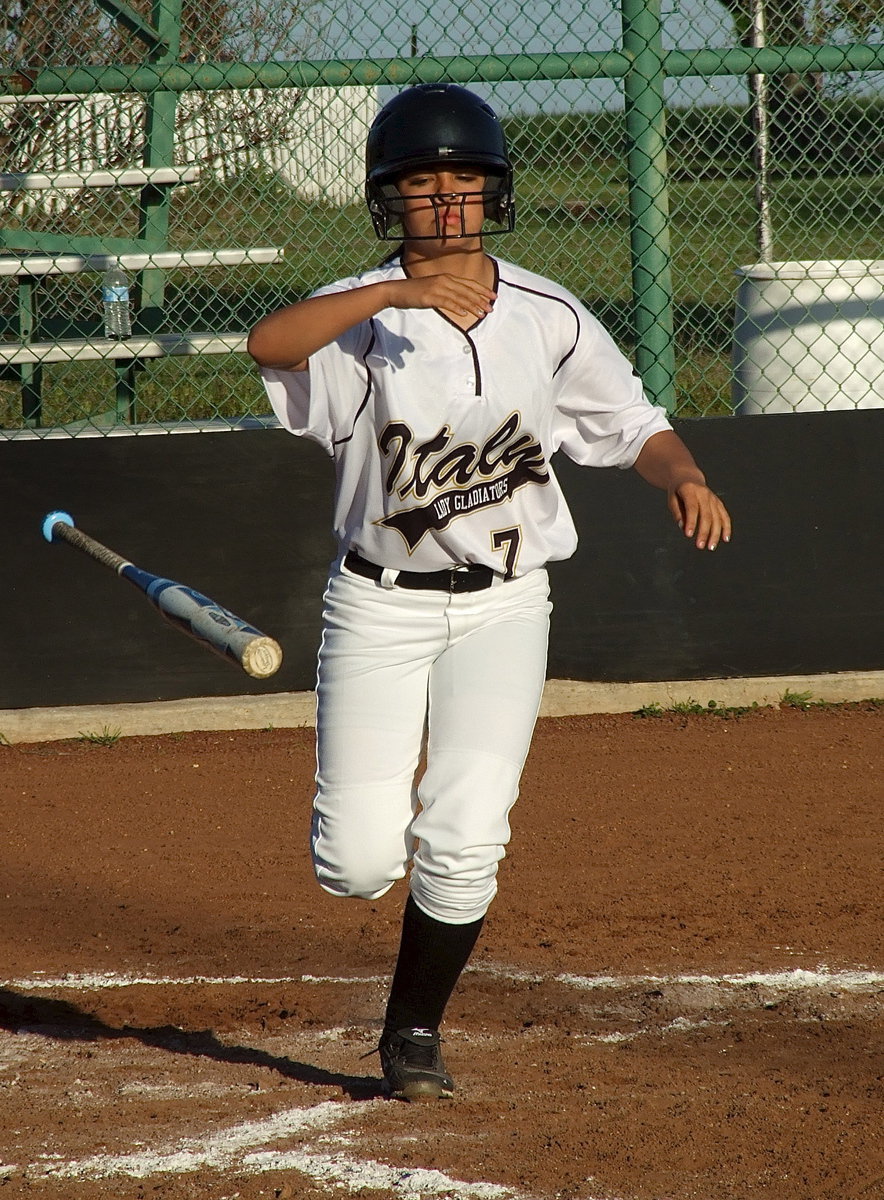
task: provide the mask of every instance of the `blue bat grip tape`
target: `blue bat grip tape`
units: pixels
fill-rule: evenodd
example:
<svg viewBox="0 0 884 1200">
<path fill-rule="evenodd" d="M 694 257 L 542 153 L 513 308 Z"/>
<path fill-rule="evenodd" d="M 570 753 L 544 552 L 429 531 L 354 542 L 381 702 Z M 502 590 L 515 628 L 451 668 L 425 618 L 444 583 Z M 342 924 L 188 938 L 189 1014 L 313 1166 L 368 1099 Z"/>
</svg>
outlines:
<svg viewBox="0 0 884 1200">
<path fill-rule="evenodd" d="M 45 539 L 51 543 L 53 539 L 52 529 L 55 524 L 60 522 L 75 528 L 74 520 L 69 513 L 62 511 L 52 511 L 44 519 L 42 525 L 42 532 Z"/>
</svg>

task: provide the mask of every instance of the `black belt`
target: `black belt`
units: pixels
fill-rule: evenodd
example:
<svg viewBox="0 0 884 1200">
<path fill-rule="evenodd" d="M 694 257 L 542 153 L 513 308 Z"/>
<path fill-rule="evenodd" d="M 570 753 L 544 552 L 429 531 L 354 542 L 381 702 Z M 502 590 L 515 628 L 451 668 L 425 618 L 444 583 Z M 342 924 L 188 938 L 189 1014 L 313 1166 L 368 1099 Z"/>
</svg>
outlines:
<svg viewBox="0 0 884 1200">
<path fill-rule="evenodd" d="M 437 590 L 454 594 L 473 592 L 489 588 L 494 581 L 495 573 L 490 567 L 480 564 L 471 564 L 464 566 L 430 572 L 399 571 L 395 580 L 395 586 L 415 590 Z M 382 579 L 384 568 L 365 559 L 354 550 L 350 550 L 343 560 L 346 567 L 355 574 L 377 581 Z"/>
</svg>

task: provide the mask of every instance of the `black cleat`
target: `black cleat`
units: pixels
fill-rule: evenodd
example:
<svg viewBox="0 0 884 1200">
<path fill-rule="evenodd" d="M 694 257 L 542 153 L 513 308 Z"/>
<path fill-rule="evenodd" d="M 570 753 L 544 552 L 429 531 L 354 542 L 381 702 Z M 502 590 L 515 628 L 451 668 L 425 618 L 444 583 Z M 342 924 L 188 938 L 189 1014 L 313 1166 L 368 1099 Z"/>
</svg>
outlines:
<svg viewBox="0 0 884 1200">
<path fill-rule="evenodd" d="M 440 1036 L 437 1031 L 423 1028 L 406 1028 L 397 1032 L 387 1031 L 382 1034 L 378 1048 L 384 1077 L 388 1093 L 391 1097 L 410 1101 L 449 1098 L 453 1095 L 454 1085 L 444 1066 L 440 1049 Z"/>
</svg>

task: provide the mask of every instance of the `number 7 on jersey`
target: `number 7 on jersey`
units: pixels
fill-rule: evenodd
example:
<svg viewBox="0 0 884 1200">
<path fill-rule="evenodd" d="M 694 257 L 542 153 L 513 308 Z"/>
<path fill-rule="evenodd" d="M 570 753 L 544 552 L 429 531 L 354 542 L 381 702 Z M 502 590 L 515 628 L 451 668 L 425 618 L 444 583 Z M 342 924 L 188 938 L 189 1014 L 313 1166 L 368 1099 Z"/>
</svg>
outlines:
<svg viewBox="0 0 884 1200">
<path fill-rule="evenodd" d="M 504 550 L 504 577 L 508 580 L 513 578 L 518 559 L 521 540 L 521 532 L 519 527 L 513 527 L 508 529 L 493 531 L 491 537 L 492 548 L 496 551 Z"/>
</svg>

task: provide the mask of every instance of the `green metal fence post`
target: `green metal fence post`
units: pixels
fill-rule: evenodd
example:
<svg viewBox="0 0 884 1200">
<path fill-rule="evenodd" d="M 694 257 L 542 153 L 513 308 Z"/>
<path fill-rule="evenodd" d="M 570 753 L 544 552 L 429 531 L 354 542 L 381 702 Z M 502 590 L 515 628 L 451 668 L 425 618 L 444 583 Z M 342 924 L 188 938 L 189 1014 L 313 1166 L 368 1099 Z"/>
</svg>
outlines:
<svg viewBox="0 0 884 1200">
<path fill-rule="evenodd" d="M 146 105 L 144 167 L 159 167 L 173 165 L 175 153 L 175 128 L 178 94 L 170 90 L 157 90 L 149 93 Z M 162 250 L 167 248 L 171 187 L 147 184 L 141 193 L 140 206 L 139 235 L 143 247 L 148 250 Z M 152 20 L 163 40 L 158 49 L 152 50 L 152 61 L 166 66 L 176 61 L 179 53 L 182 0 L 153 0 Z M 146 330 L 153 330 L 161 326 L 164 298 L 165 271 L 157 269 L 146 269 L 141 273 L 139 283 L 139 325 Z"/>
<path fill-rule="evenodd" d="M 23 420 L 26 426 L 39 426 L 42 421 L 42 395 L 43 367 L 40 363 L 23 364 L 18 368 L 21 385 L 22 409 Z M 34 340 L 37 328 L 38 316 L 38 294 L 39 280 L 31 276 L 20 276 L 18 280 L 18 335 L 23 344 Z"/>
<path fill-rule="evenodd" d="M 665 133 L 664 61 L 660 0 L 622 0 L 623 49 L 632 64 L 624 78 L 634 325 L 636 338 L 635 363 L 650 399 L 672 411 L 675 407 L 675 365 L 673 323 L 673 300 L 669 232 L 668 173 Z"/>
</svg>

